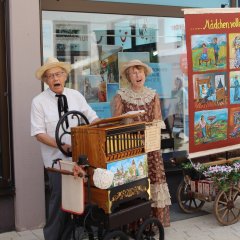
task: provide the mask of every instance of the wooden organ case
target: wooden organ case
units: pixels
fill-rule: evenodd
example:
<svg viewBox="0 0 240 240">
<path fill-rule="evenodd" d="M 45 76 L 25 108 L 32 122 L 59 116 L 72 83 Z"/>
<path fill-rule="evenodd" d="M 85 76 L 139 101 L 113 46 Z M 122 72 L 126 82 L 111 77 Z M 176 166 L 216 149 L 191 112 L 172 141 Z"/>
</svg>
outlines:
<svg viewBox="0 0 240 240">
<path fill-rule="evenodd" d="M 79 155 L 85 155 L 88 157 L 88 161 L 91 167 L 89 168 L 90 182 L 90 189 L 91 201 L 95 203 L 107 213 L 113 213 L 129 202 L 137 200 L 146 201 L 150 199 L 150 185 L 147 173 L 147 155 L 145 149 L 146 122 L 136 122 L 128 124 L 124 123 L 127 118 L 134 117 L 129 115 L 100 120 L 93 124 L 75 127 L 71 129 L 72 143 L 72 155 L 73 161 L 78 161 Z M 107 189 L 101 189 L 94 186 L 92 179 L 94 168 L 101 168 L 114 171 L 114 178 L 112 186 Z M 87 186 L 84 190 L 88 191 Z"/>
</svg>

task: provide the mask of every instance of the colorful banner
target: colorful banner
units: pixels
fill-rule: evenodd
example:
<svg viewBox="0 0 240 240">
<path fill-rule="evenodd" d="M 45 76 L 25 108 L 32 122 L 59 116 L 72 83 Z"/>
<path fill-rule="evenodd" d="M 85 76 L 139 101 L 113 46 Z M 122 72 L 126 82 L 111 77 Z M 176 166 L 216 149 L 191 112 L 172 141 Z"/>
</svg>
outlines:
<svg viewBox="0 0 240 240">
<path fill-rule="evenodd" d="M 240 19 L 239 15 L 240 9 L 184 9 L 185 16 L 186 36 L 189 86 L 189 129 L 190 133 L 189 144 L 189 152 L 190 156 L 199 156 L 239 148 L 240 136 Z"/>
</svg>

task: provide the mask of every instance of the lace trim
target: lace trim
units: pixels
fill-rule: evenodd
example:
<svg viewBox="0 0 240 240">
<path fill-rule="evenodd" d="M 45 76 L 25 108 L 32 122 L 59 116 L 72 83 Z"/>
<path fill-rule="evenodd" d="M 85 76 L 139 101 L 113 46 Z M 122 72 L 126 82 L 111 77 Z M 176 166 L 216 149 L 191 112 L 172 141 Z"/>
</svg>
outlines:
<svg viewBox="0 0 240 240">
<path fill-rule="evenodd" d="M 152 205 L 152 207 L 161 208 L 165 208 L 163 207 L 167 206 L 171 205 L 171 198 L 169 192 L 168 186 L 167 183 L 162 184 L 156 183 L 155 184 L 151 184 L 150 187 L 152 199 L 154 201 Z"/>
<path fill-rule="evenodd" d="M 151 88 L 144 87 L 143 91 L 138 93 L 137 93 L 130 89 L 126 88 L 118 90 L 118 92 L 117 92 L 121 97 L 124 101 L 128 102 L 128 103 L 140 106 L 150 103 L 154 98 L 156 94 L 155 90 L 149 89 Z"/>
</svg>

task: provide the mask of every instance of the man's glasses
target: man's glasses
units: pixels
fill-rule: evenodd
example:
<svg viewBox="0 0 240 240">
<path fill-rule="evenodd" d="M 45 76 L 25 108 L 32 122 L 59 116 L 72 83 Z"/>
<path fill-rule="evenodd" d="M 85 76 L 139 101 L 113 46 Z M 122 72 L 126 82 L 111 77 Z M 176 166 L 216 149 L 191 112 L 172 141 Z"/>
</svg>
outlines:
<svg viewBox="0 0 240 240">
<path fill-rule="evenodd" d="M 65 73 L 66 72 L 55 72 L 57 73 L 53 73 L 45 75 L 45 77 L 49 80 L 53 80 L 56 76 L 58 78 L 62 77 Z"/>
</svg>

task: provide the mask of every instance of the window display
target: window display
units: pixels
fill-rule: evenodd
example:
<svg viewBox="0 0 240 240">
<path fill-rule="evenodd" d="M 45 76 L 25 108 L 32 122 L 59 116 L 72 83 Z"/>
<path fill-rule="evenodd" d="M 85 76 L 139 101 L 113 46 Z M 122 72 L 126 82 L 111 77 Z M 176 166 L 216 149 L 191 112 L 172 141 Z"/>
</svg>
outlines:
<svg viewBox="0 0 240 240">
<path fill-rule="evenodd" d="M 88 102 L 101 118 L 106 118 L 111 117 L 111 101 L 117 90 L 127 86 L 128 82 L 121 75 L 119 70 L 123 64 L 131 60 L 137 59 L 148 65 L 153 69 L 153 73 L 148 76 L 146 80 L 146 86 L 156 90 L 160 97 L 162 115 L 167 126 L 166 137 L 163 133 L 161 138 L 172 138 L 174 142 L 174 148 L 163 150 L 164 153 L 168 154 L 167 160 L 177 154 L 187 156 L 188 146 L 188 95 L 186 54 L 185 37 L 185 27 L 184 18 L 138 16 L 126 15 L 66 12 L 50 11 L 42 11 L 43 61 L 52 55 L 62 61 L 70 62 L 73 69 L 66 84 L 68 87 L 73 88 L 81 92 Z"/>
</svg>

